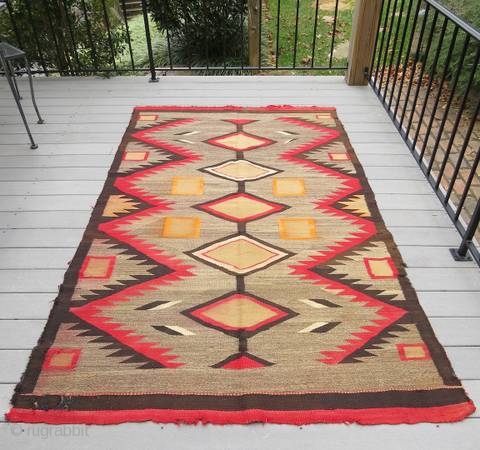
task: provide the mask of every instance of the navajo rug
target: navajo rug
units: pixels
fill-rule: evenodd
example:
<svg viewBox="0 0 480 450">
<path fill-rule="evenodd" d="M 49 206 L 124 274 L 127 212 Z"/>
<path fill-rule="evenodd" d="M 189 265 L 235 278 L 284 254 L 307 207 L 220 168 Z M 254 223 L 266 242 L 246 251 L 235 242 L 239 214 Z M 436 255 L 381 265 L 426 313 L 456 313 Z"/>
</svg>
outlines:
<svg viewBox="0 0 480 450">
<path fill-rule="evenodd" d="M 237 423 L 266 422 L 301 424 L 320 422 L 401 423 L 460 421 L 474 410 L 434 334 L 405 274 L 402 260 L 380 216 L 372 192 L 333 108 L 137 107 L 133 115 L 83 239 L 64 280 L 47 325 L 14 396 L 9 421 L 106 424 L 132 421 Z"/>
</svg>

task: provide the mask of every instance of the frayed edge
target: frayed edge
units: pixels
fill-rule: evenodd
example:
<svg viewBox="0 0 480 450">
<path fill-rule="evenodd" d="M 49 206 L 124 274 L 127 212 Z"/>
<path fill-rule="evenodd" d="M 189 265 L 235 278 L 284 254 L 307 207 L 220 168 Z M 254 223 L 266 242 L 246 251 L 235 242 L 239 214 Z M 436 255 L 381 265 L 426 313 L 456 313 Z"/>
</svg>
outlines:
<svg viewBox="0 0 480 450">
<path fill-rule="evenodd" d="M 288 411 L 277 411 L 254 409 L 239 411 L 196 410 L 164 410 L 156 409 L 134 410 L 63 411 L 53 410 L 45 411 L 17 408 L 13 408 L 6 415 L 7 421 L 13 422 L 57 424 L 70 424 L 109 425 L 130 422 L 140 422 L 151 421 L 157 423 L 169 423 L 194 425 L 201 424 L 214 424 L 218 425 L 237 424 L 264 423 L 297 425 L 303 425 L 319 423 L 356 423 L 362 425 L 388 424 L 443 423 L 447 423 L 461 421 L 475 411 L 475 405 L 470 401 L 464 403 L 434 407 L 418 408 L 382 408 Z"/>
</svg>

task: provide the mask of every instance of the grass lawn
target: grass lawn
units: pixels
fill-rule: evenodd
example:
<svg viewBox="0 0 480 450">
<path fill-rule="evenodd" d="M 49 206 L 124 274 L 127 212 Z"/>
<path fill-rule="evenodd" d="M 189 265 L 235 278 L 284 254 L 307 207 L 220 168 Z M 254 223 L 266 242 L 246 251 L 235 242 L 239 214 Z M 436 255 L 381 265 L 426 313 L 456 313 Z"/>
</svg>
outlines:
<svg viewBox="0 0 480 450">
<path fill-rule="evenodd" d="M 278 0 L 265 0 L 267 10 L 264 15 L 264 25 L 268 29 L 270 44 L 270 64 L 274 66 L 278 57 L 278 66 L 291 66 L 294 60 L 295 32 L 297 0 L 280 0 L 280 32 L 277 36 Z M 316 0 L 299 0 L 298 38 L 295 65 L 299 67 L 309 67 L 312 63 L 312 54 L 315 22 Z M 333 22 L 335 11 L 335 1 L 319 0 L 318 20 L 315 41 L 315 52 L 313 62 L 315 66 L 328 66 L 330 55 L 333 30 Z M 348 42 L 350 38 L 354 0 L 340 0 L 339 5 L 335 37 L 335 47 L 332 66 L 345 66 L 347 61 L 346 54 L 348 50 Z M 277 38 L 279 42 L 279 52 L 276 56 Z"/>
<path fill-rule="evenodd" d="M 480 30 L 480 10 L 478 0 L 440 0 L 440 4 L 441 3 L 448 8 L 454 13 L 467 22 L 474 26 L 475 28 Z"/>
</svg>

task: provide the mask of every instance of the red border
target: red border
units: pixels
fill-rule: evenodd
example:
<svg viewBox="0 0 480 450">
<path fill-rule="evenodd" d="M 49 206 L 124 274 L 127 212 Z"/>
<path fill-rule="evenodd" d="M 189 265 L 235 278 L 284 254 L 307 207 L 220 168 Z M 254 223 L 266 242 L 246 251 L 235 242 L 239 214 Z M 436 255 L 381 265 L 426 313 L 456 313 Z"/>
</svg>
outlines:
<svg viewBox="0 0 480 450">
<path fill-rule="evenodd" d="M 259 107 L 231 105 L 223 106 L 195 106 L 153 105 L 149 105 L 145 106 L 138 106 L 134 108 L 134 111 L 160 111 L 164 112 L 187 111 L 230 111 L 251 112 L 274 111 L 310 112 L 321 111 L 336 111 L 335 107 L 302 106 L 280 105 L 271 105 Z"/>
<path fill-rule="evenodd" d="M 95 411 L 37 410 L 18 408 L 13 408 L 6 415 L 7 420 L 11 422 L 45 423 L 50 424 L 116 424 L 128 422 L 138 422 L 151 421 L 159 423 L 206 424 L 245 424 L 254 422 L 299 425 L 318 423 L 356 423 L 365 425 L 384 424 L 411 424 L 423 422 L 440 423 L 460 421 L 475 411 L 474 404 L 470 401 L 463 403 L 436 407 L 418 408 L 385 408 L 285 411 L 277 411 L 254 409 L 240 411 L 147 409 L 141 410 L 99 410 Z"/>
</svg>

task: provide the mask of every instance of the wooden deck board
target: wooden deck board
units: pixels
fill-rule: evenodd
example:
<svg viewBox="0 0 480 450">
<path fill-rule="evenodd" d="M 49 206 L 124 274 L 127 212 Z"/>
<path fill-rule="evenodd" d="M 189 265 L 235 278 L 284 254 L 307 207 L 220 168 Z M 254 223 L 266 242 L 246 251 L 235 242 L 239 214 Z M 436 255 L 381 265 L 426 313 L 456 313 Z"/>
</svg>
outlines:
<svg viewBox="0 0 480 450">
<path fill-rule="evenodd" d="M 459 236 L 380 104 L 368 87 L 348 88 L 340 77 L 182 77 L 163 77 L 158 84 L 149 84 L 146 77 L 105 79 L 90 77 L 75 79 L 36 79 L 39 106 L 47 121 L 45 126 L 33 124 L 32 131 L 41 145 L 37 151 L 30 150 L 14 104 L 4 82 L 0 79 L 0 286 L 0 413 L 6 410 L 11 393 L 43 328 L 65 268 L 78 244 L 134 106 L 143 104 L 218 105 L 316 104 L 323 106 L 335 106 L 374 190 L 380 210 L 407 264 L 407 271 L 440 341 L 444 344 L 455 369 L 474 399 L 480 403 L 480 280 L 478 267 L 471 263 L 454 263 L 447 249 L 458 244 Z M 290 448 L 293 439 L 301 449 L 314 442 L 334 442 L 338 448 L 418 448 L 420 441 L 430 448 L 477 449 L 480 438 L 480 423 L 476 418 L 457 424 L 378 427 L 313 426 L 300 428 L 272 426 L 228 427 L 184 427 L 131 424 L 114 427 L 91 427 L 91 436 L 105 447 L 121 448 L 133 433 L 136 437 L 136 447 L 154 438 L 172 443 L 168 449 L 185 448 L 185 443 L 199 440 L 210 449 L 223 448 L 227 439 L 231 448 L 244 448 L 240 441 L 249 438 L 260 448 Z M 12 436 L 8 424 L 0 424 L 0 430 L 8 447 L 37 448 L 55 448 L 59 441 Z M 28 117 L 33 118 L 24 82 L 20 80 Z M 275 445 L 265 437 L 275 434 Z"/>
</svg>

